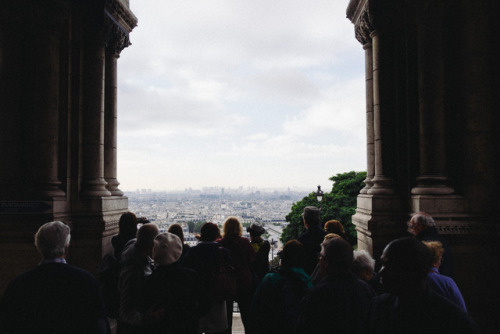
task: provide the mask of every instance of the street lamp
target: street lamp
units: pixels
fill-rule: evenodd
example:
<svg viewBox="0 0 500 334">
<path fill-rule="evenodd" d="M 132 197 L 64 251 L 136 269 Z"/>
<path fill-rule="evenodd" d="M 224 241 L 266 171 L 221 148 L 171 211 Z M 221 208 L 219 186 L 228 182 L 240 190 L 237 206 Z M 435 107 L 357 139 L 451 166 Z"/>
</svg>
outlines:
<svg viewBox="0 0 500 334">
<path fill-rule="evenodd" d="M 318 188 L 315 194 L 316 194 L 317 201 L 321 203 L 324 193 L 323 192 L 320 185 L 318 185 L 317 188 Z"/>
</svg>

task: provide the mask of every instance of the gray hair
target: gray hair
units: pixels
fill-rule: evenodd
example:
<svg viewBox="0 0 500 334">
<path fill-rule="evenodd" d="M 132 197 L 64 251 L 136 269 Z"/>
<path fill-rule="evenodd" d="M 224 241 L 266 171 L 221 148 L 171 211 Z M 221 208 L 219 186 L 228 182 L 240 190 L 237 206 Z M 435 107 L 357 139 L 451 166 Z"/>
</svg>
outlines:
<svg viewBox="0 0 500 334">
<path fill-rule="evenodd" d="M 433 218 L 429 214 L 422 212 L 420 212 L 412 216 L 412 220 L 414 220 L 414 222 L 422 226 L 427 227 L 436 227 L 436 224 Z"/>
<path fill-rule="evenodd" d="M 65 254 L 66 247 L 69 246 L 71 236 L 69 226 L 60 221 L 54 221 L 45 224 L 40 227 L 34 236 L 36 248 L 44 259 L 51 259 L 61 257 Z"/>
<path fill-rule="evenodd" d="M 353 273 L 357 275 L 361 272 L 366 269 L 370 269 L 373 273 L 375 269 L 375 261 L 369 253 L 368 251 L 364 250 L 358 250 L 354 251 L 354 260 L 352 265 L 352 269 Z"/>
</svg>

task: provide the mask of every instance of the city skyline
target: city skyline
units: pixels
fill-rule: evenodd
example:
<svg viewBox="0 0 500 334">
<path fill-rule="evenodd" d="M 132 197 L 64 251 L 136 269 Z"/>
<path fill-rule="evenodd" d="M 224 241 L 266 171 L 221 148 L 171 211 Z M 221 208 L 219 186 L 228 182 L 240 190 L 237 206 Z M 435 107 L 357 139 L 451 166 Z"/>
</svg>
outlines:
<svg viewBox="0 0 500 334">
<path fill-rule="evenodd" d="M 264 188 L 314 188 L 319 184 L 328 189 L 329 178 L 337 173 L 366 170 L 366 152 L 364 51 L 354 36 L 354 28 L 345 15 L 348 1 L 317 0 L 313 5 L 307 2 L 277 0 L 270 3 L 266 1 L 216 0 L 206 1 L 149 0 L 130 2 L 131 9 L 140 21 L 130 36 L 132 45 L 123 51 L 118 61 L 118 178 L 122 190 L 149 188 L 155 190 L 197 188 L 201 185 L 232 187 L 249 186 Z"/>
</svg>

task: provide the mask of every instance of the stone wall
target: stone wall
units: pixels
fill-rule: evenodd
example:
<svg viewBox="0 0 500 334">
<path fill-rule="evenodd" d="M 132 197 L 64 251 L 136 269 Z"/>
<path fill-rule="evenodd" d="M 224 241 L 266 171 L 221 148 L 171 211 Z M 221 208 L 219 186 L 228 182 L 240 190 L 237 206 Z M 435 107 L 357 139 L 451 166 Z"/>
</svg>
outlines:
<svg viewBox="0 0 500 334">
<path fill-rule="evenodd" d="M 353 220 L 358 232 L 359 246 L 379 257 L 387 242 L 394 238 L 407 235 L 406 224 L 413 213 L 421 211 L 431 214 L 436 220 L 440 233 L 446 236 L 452 247 L 455 271 L 455 279 L 464 295 L 469 311 L 485 332 L 491 332 L 500 325 L 496 312 L 500 307 L 500 282 L 497 278 L 500 273 L 499 249 L 498 245 L 499 231 L 496 207 L 499 202 L 498 190 L 500 183 L 494 174 L 500 157 L 500 151 L 495 143 L 500 127 L 495 117 L 500 96 L 497 91 L 497 80 L 500 69 L 493 46 L 500 41 L 495 29 L 495 14 L 499 8 L 499 3 L 485 0 L 471 1 L 464 0 L 448 1 L 351 0 L 346 14 L 354 24 L 355 36 L 363 46 L 366 62 L 367 168 L 366 186 L 358 197 L 358 207 Z"/>
</svg>

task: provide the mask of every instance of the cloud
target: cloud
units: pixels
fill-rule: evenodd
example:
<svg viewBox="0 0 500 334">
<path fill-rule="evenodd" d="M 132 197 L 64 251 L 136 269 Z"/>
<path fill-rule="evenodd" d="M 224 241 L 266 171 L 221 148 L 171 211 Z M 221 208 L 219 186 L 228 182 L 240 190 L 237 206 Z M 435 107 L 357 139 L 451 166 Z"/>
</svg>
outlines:
<svg viewBox="0 0 500 334">
<path fill-rule="evenodd" d="M 131 2 L 131 8 L 140 21 L 131 34 L 132 45 L 123 51 L 119 59 L 118 118 L 119 176 L 124 188 L 180 189 L 187 187 L 199 188 L 204 185 L 307 185 L 324 180 L 338 172 L 365 168 L 364 54 L 360 44 L 355 40 L 353 26 L 345 17 L 347 2 L 326 0 L 301 1 L 295 0 L 255 1 L 229 0 L 143 0 Z"/>
</svg>

